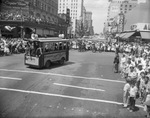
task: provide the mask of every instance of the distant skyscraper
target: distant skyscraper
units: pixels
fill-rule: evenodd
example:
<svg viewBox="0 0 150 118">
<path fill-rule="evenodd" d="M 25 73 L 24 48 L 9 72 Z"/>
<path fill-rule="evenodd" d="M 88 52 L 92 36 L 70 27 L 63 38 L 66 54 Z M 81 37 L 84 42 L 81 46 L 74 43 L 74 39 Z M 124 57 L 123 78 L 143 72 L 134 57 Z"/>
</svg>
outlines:
<svg viewBox="0 0 150 118">
<path fill-rule="evenodd" d="M 59 14 L 64 13 L 66 13 L 67 8 L 71 9 L 70 10 L 70 14 L 71 20 L 73 24 L 73 33 L 72 31 L 73 35 L 75 33 L 76 21 L 77 19 L 81 19 L 82 16 L 83 18 L 83 7 L 84 9 L 83 4 L 84 0 L 58 0 L 58 12 Z"/>
<path fill-rule="evenodd" d="M 92 17 L 92 12 L 88 12 L 87 10 L 85 20 L 85 27 L 87 27 L 87 32 L 88 34 L 86 35 L 93 35 L 93 31 L 94 33 L 92 23 L 93 22 Z"/>
</svg>

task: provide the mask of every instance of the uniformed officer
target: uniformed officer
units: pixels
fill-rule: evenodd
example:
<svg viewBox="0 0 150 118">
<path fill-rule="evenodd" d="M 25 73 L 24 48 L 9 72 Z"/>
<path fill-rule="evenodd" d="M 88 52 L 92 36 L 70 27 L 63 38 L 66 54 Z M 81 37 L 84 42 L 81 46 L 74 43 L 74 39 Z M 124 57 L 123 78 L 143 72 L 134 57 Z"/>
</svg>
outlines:
<svg viewBox="0 0 150 118">
<path fill-rule="evenodd" d="M 116 55 L 114 59 L 114 63 L 113 61 L 114 65 L 114 67 L 115 71 L 113 72 L 118 73 L 119 71 L 119 61 L 120 63 L 119 58 L 119 54 L 117 52 Z"/>
</svg>

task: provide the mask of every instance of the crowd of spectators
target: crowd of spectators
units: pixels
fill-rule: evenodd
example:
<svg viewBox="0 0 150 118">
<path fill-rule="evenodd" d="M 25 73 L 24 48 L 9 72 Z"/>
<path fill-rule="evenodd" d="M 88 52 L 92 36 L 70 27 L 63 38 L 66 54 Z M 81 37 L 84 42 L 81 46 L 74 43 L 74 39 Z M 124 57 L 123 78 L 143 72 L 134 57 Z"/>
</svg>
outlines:
<svg viewBox="0 0 150 118">
<path fill-rule="evenodd" d="M 128 107 L 126 108 L 131 112 L 135 110 L 135 104 L 137 99 L 139 99 L 144 107 L 144 109 L 147 113 L 147 117 L 150 117 L 150 45 L 147 43 L 140 44 L 134 43 L 128 43 L 125 45 L 124 43 L 120 43 L 119 47 L 119 51 L 123 53 L 120 59 L 120 69 L 122 77 L 123 78 L 126 80 L 126 83 L 124 87 L 124 107 Z"/>
<path fill-rule="evenodd" d="M 107 52 L 115 52 L 118 54 L 116 55 L 121 55 L 119 62 L 119 68 L 118 68 L 123 79 L 125 79 L 126 83 L 124 86 L 123 93 L 123 107 L 125 107 L 131 112 L 133 112 L 135 109 L 136 100 L 139 100 L 143 106 L 147 114 L 146 117 L 150 117 L 150 43 L 146 43 L 128 42 L 113 42 L 111 43 L 99 41 L 72 41 L 72 48 L 77 49 L 79 49 L 81 44 L 86 50 L 90 50 L 92 46 L 94 44 L 98 51 L 99 50 Z"/>
<path fill-rule="evenodd" d="M 13 54 L 15 54 L 24 53 L 26 48 L 26 42 L 23 40 L 19 38 L 1 38 L 0 41 L 0 56 L 7 56 Z"/>
<path fill-rule="evenodd" d="M 150 48 L 147 47 L 150 47 L 150 43 L 141 43 L 141 44 L 133 42 L 109 42 L 97 40 L 73 40 L 75 41 L 71 41 L 71 48 L 74 49 L 78 49 L 82 47 L 83 49 L 87 50 L 91 50 L 93 46 L 94 47 L 95 47 L 96 50 L 100 50 L 102 52 L 115 52 L 116 50 L 116 49 L 121 53 L 128 53 L 132 52 L 133 53 L 137 53 L 137 51 L 140 52 L 144 50 L 146 50 L 148 53 L 150 50 Z"/>
<path fill-rule="evenodd" d="M 41 24 L 55 24 L 53 23 L 55 22 L 50 19 L 42 18 L 39 16 L 35 16 L 27 14 L 21 13 L 21 11 L 10 11 L 12 12 L 8 11 L 6 12 L 1 12 L 0 15 L 0 20 L 11 21 L 27 21 L 36 23 Z"/>
</svg>

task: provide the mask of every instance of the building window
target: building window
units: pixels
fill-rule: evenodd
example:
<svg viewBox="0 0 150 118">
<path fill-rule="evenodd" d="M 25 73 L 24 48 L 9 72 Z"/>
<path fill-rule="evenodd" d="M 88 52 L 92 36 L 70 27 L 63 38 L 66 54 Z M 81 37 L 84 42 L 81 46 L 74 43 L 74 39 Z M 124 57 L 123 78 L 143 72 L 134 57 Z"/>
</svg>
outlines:
<svg viewBox="0 0 150 118">
<path fill-rule="evenodd" d="M 124 6 L 127 7 L 127 5 Z"/>
<path fill-rule="evenodd" d="M 128 6 L 131 7 L 132 7 L 132 5 Z"/>
</svg>

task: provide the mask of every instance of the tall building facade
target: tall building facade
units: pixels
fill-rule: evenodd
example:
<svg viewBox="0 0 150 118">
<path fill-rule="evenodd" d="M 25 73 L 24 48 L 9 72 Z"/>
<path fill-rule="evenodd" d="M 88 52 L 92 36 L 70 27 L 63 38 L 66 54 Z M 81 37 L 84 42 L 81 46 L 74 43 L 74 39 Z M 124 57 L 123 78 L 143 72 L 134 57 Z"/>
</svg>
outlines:
<svg viewBox="0 0 150 118">
<path fill-rule="evenodd" d="M 8 34 L 4 27 L 6 26 L 15 27 L 11 35 L 18 34 L 18 35 L 22 35 L 22 30 L 25 37 L 30 37 L 32 30 L 33 30 L 40 36 L 58 36 L 60 28 L 62 30 L 66 30 L 67 28 L 64 23 L 58 16 L 58 0 L 12 0 L 2 0 L 2 3 L 0 7 L 1 8 L 0 17 L 0 25 L 1 29 L 4 29 L 4 31 L 2 31 L 3 35 Z M 63 23 L 62 25 L 59 23 Z"/>
<path fill-rule="evenodd" d="M 92 16 L 92 12 L 87 11 L 85 15 L 85 22 L 84 26 L 86 30 L 86 35 L 94 35 L 93 27 L 92 22 L 93 24 Z"/>
<path fill-rule="evenodd" d="M 109 35 L 119 33 L 123 31 L 124 29 L 124 24 L 126 23 L 125 19 L 125 15 L 129 12 L 136 7 L 139 1 L 140 0 L 109 0 L 110 3 L 108 9 L 107 21 L 105 23 L 105 28 L 104 26 L 105 31 L 104 29 L 105 33 L 103 34 L 107 34 Z"/>
<path fill-rule="evenodd" d="M 61 14 L 66 13 L 67 8 L 70 9 L 70 14 L 72 25 L 73 25 L 72 34 L 75 34 L 76 26 L 76 20 L 78 20 L 82 18 L 83 16 L 83 7 L 84 9 L 83 4 L 84 1 L 82 0 L 58 0 L 58 13 Z"/>
<path fill-rule="evenodd" d="M 111 0 L 110 3 L 109 8 L 108 6 L 108 11 L 107 20 L 111 19 L 118 15 L 118 14 L 122 12 L 123 13 L 125 14 L 131 10 L 135 7 L 136 7 L 136 6 L 138 2 L 138 0 Z"/>
</svg>

